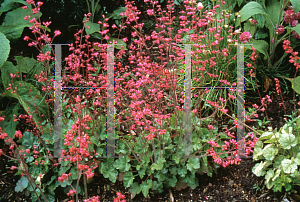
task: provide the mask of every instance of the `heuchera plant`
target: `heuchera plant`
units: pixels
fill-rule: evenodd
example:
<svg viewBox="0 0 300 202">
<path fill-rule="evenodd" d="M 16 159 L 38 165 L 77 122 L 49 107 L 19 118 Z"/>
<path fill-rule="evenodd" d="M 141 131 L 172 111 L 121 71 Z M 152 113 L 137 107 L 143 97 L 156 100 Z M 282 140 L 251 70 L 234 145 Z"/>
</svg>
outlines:
<svg viewBox="0 0 300 202">
<path fill-rule="evenodd" d="M 41 196 L 44 201 L 53 201 L 55 189 L 63 188 L 68 197 L 78 201 L 79 195 L 85 193 L 86 201 L 98 201 L 98 197 L 87 198 L 87 180 L 93 177 L 97 166 L 101 174 L 113 182 L 122 181 L 125 187 L 130 187 L 131 199 L 141 191 L 146 198 L 150 189 L 162 192 L 164 188 L 176 187 L 182 189 L 188 186 L 195 188 L 198 184 L 195 173 L 212 175 L 213 170 L 221 165 L 225 167 L 231 164 L 236 164 L 241 161 L 236 150 L 237 144 L 233 130 L 238 124 L 220 134 L 210 121 L 218 111 L 231 117 L 225 107 L 226 101 L 236 99 L 233 88 L 222 91 L 216 97 L 217 90 L 206 89 L 193 92 L 193 130 L 192 134 L 193 144 L 193 155 L 202 152 L 201 158 L 179 158 L 184 155 L 183 137 L 184 95 L 182 85 L 178 80 L 184 73 L 184 50 L 179 44 L 185 42 L 198 50 L 192 50 L 192 65 L 193 87 L 210 84 L 217 86 L 235 86 L 235 81 L 227 81 L 228 73 L 235 64 L 236 55 L 231 56 L 236 52 L 231 44 L 245 42 L 252 37 L 248 32 L 242 33 L 226 23 L 227 14 L 222 12 L 222 4 L 215 6 L 212 10 L 201 12 L 201 5 L 195 6 L 184 0 L 186 10 L 181 12 L 179 19 L 180 29 L 174 30 L 173 25 L 175 18 L 173 1 L 168 1 L 167 11 L 162 10 L 158 2 L 145 0 L 145 3 L 151 3 L 153 7 L 146 12 L 157 20 L 156 30 L 149 35 L 142 33 L 143 24 L 138 22 L 140 13 L 132 2 L 125 1 L 127 10 L 119 15 L 124 16 L 124 22 L 118 26 L 112 24 L 111 29 L 118 29 L 119 33 L 126 28 L 132 28 L 131 39 L 123 38 L 124 42 L 131 42 L 127 56 L 123 46 L 115 55 L 115 92 L 116 128 L 130 131 L 131 135 L 126 136 L 118 131 L 116 135 L 116 153 L 120 159 L 106 158 L 96 161 L 96 157 L 105 156 L 106 142 L 105 124 L 106 104 L 107 62 L 107 45 L 109 28 L 108 19 L 103 16 L 105 22 L 98 22 L 103 28 L 100 32 L 102 40 L 94 44 L 95 50 L 89 40 L 89 35 L 84 35 L 82 30 L 75 34 L 76 40 L 68 49 L 73 52 L 66 58 L 66 66 L 63 70 L 62 86 L 92 87 L 80 94 L 79 89 L 73 91 L 69 89 L 63 92 L 63 111 L 64 125 L 62 130 L 64 142 L 62 156 L 58 161 L 47 158 L 53 154 L 53 124 L 39 118 L 39 104 L 32 102 L 37 112 L 27 110 L 25 103 L 22 104 L 28 114 L 17 119 L 26 118 L 32 129 L 25 132 L 16 131 L 14 137 L 9 137 L 4 131 L 0 131 L 1 136 L 10 146 L 10 155 L 15 155 L 22 178 L 18 182 L 16 188 L 19 191 L 27 190 L 36 194 L 32 198 L 35 202 Z M 46 68 L 34 77 L 43 85 L 41 93 L 50 95 L 45 102 L 53 110 L 54 98 L 53 94 L 54 88 L 51 69 L 51 64 L 53 51 L 47 46 L 53 41 L 40 25 L 49 26 L 50 22 L 40 23 L 40 19 L 26 17 L 33 24 L 31 28 L 36 38 L 25 37 L 24 40 L 30 40 L 29 46 L 36 46 L 41 52 L 38 56 L 38 62 Z M 12 75 L 11 93 L 21 97 L 25 92 L 31 95 L 32 89 L 19 87 L 24 85 L 13 81 L 16 75 Z M 246 156 L 250 154 L 257 140 L 253 133 L 249 133 L 244 141 Z M 202 107 L 205 103 L 210 106 L 210 110 L 215 109 L 211 116 L 201 118 Z M 32 12 L 36 12 L 36 8 L 43 3 L 27 0 L 27 3 L 33 6 Z M 160 55 L 155 58 L 150 53 L 152 47 L 157 47 Z M 92 28 L 85 25 L 89 21 L 90 13 L 84 17 L 85 29 Z M 262 99 L 262 105 L 266 107 L 266 101 L 270 102 L 270 97 Z M 13 141 L 16 137 L 20 139 L 21 147 Z M 121 194 L 117 193 L 117 201 L 124 198 Z M 211 96 L 203 99 L 203 95 L 213 92 Z M 84 189 L 79 183 L 83 175 Z M 257 57 L 253 48 L 252 60 Z M 214 161 L 209 163 L 208 156 L 212 157 Z M 60 31 L 55 31 L 55 36 L 59 35 Z M 221 98 L 225 94 L 229 99 Z"/>
</svg>

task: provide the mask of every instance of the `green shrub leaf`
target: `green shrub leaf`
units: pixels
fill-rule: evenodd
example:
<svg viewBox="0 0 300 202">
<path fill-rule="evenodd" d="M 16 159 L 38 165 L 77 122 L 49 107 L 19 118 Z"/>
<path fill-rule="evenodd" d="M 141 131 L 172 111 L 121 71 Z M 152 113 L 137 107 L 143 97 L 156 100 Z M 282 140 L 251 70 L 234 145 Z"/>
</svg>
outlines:
<svg viewBox="0 0 300 202">
<path fill-rule="evenodd" d="M 292 134 L 283 133 L 279 135 L 281 136 L 280 137 L 279 141 L 281 146 L 285 149 L 292 149 L 290 148 L 296 146 L 297 142 L 297 141 L 294 135 Z"/>
<path fill-rule="evenodd" d="M 143 181 L 143 183 L 141 185 L 142 192 L 145 198 L 146 196 L 147 198 L 149 191 L 149 190 L 152 186 L 152 180 L 148 179 L 147 181 Z"/>
<path fill-rule="evenodd" d="M 7 59 L 9 55 L 10 49 L 10 43 L 9 41 L 4 34 L 0 32 L 0 48 L 1 46 L 0 53 L 0 69 L 1 67 Z"/>
<path fill-rule="evenodd" d="M 132 186 L 130 185 L 134 182 L 133 181 L 135 178 L 130 170 L 129 172 L 125 172 L 127 173 L 123 176 L 123 183 L 126 188 Z"/>
<path fill-rule="evenodd" d="M 297 13 L 300 11 L 300 1 L 298 0 L 290 0 L 291 3 L 296 14 Z"/>
<path fill-rule="evenodd" d="M 250 2 L 248 3 L 242 8 L 240 12 L 241 18 L 241 20 L 242 22 L 247 20 L 252 16 L 253 16 L 257 14 L 266 14 L 265 10 L 263 8 L 259 3 L 255 2 Z"/>
<path fill-rule="evenodd" d="M 294 162 L 289 159 L 284 159 L 281 163 L 283 170 L 285 173 L 293 173 L 297 170 L 297 166 L 296 162 Z"/>
</svg>

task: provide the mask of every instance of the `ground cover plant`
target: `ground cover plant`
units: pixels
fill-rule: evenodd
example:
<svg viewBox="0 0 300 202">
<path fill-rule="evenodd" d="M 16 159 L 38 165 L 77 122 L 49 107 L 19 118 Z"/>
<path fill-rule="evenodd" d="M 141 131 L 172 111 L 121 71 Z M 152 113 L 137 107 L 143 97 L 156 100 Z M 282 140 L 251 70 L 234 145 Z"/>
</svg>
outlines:
<svg viewBox="0 0 300 202">
<path fill-rule="evenodd" d="M 107 17 L 103 15 L 103 21 L 95 22 L 94 15 L 89 13 L 84 16 L 83 27 L 74 36 L 76 41 L 69 46 L 70 54 L 65 59 L 65 64 L 62 68 L 62 86 L 67 87 L 62 90 L 62 126 L 63 144 L 62 157 L 58 159 L 53 158 L 56 140 L 54 134 L 55 84 L 54 76 L 55 54 L 52 45 L 53 39 L 61 34 L 57 29 L 51 38 L 48 33 L 51 22 L 40 22 L 39 10 L 43 3 L 27 0 L 22 9 L 32 13 L 23 17 L 33 26 L 29 27 L 35 38 L 25 36 L 24 40 L 31 46 L 36 47 L 40 52 L 37 58 L 16 57 L 16 64 L 6 61 L 9 47 L 9 43 L 4 33 L 0 35 L 4 47 L 1 67 L 2 95 L 19 101 L 2 113 L 0 137 L 9 145 L 9 151 L 0 150 L 0 154 L 14 160 L 18 166 L 12 166 L 21 177 L 15 187 L 15 192 L 24 192 L 33 201 L 55 201 L 57 193 L 62 193 L 72 201 L 80 199 L 84 201 L 99 201 L 99 197 L 87 191 L 88 184 L 94 178 L 95 172 L 101 174 L 111 182 L 122 181 L 125 188 L 129 188 L 132 198 L 141 193 L 146 198 L 153 192 L 160 193 L 167 189 L 174 188 L 180 190 L 188 187 L 195 189 L 199 184 L 195 174 L 211 176 L 221 167 L 237 164 L 242 160 L 237 152 L 236 128 L 240 124 L 247 128 L 244 144 L 245 156 L 252 154 L 257 160 L 265 158 L 265 162 L 254 167 L 253 172 L 259 176 L 265 175 L 267 189 L 271 187 L 275 191 L 282 191 L 282 186 L 287 191 L 293 191 L 294 186 L 299 184 L 299 170 L 300 158 L 297 154 L 299 143 L 298 117 L 291 117 L 290 126 L 286 125 L 278 132 L 265 132 L 238 122 L 234 115 L 236 106 L 236 88 L 237 44 L 250 43 L 255 44 L 246 51 L 246 80 L 257 89 L 260 98 L 261 106 L 255 105 L 244 115 L 248 124 L 259 111 L 264 112 L 272 101 L 269 95 L 262 97 L 259 93 L 256 77 L 258 65 L 265 65 L 257 61 L 263 56 L 270 60 L 267 50 L 253 39 L 254 33 L 246 27 L 257 26 L 252 19 L 244 25 L 243 31 L 237 28 L 236 21 L 241 18 L 240 23 L 257 14 L 267 15 L 261 5 L 251 2 L 245 5 L 245 9 L 252 6 L 254 12 L 250 15 L 240 12 L 241 16 L 237 16 L 223 9 L 225 2 L 214 2 L 212 9 L 204 10 L 201 2 L 182 1 L 183 8 L 178 16 L 174 16 L 176 2 L 168 1 L 168 5 L 163 9 L 157 1 L 143 1 L 151 8 L 147 10 L 147 15 L 155 20 L 155 29 L 149 35 L 143 31 L 144 24 L 139 21 L 140 13 L 133 1 L 125 1 L 125 7 L 117 10 L 114 15 Z M 115 153 L 118 158 L 108 158 L 107 150 L 108 142 L 106 125 L 108 121 L 107 96 L 107 85 L 109 74 L 109 44 L 116 44 L 114 49 L 115 133 Z M 289 79 L 295 92 L 299 93 L 298 73 L 299 61 L 298 53 L 290 45 L 289 35 L 296 37 L 300 33 L 298 25 L 286 28 L 289 32 L 280 38 L 276 38 L 278 46 L 283 41 L 283 49 L 287 54 L 291 54 L 289 62 L 296 69 L 293 78 Z M 184 119 L 190 113 L 192 147 L 189 156 L 185 156 L 184 138 L 187 124 Z M 185 79 L 188 66 L 184 44 L 191 44 L 191 82 Z M 233 119 L 230 127 L 226 127 L 223 131 L 215 125 L 216 120 L 227 116 Z M 300 9 L 297 2 L 291 1 L 295 9 L 292 14 L 290 6 L 285 12 L 285 20 L 292 18 Z M 187 82 L 194 87 L 190 98 L 185 94 Z M 117 191 L 115 201 L 125 200 L 123 194 Z M 120 38 L 121 33 L 131 30 L 130 37 Z M 289 2 L 277 1 L 284 11 Z M 282 96 L 278 79 L 276 83 L 276 92 Z M 24 120 L 26 127 L 20 128 L 16 126 Z M 269 145 L 263 147 L 261 140 L 267 139 Z M 191 109 L 185 109 L 187 101 L 191 101 Z M 91 36 L 101 39 L 90 43 Z M 276 48 L 271 45 L 271 58 Z M 283 160 L 284 152 L 291 153 Z M 269 34 L 275 33 L 274 25 Z M 152 55 L 154 49 L 159 56 Z M 110 36 L 111 31 L 118 34 Z M 216 86 L 224 88 L 210 88 Z M 283 20 L 279 18 L 278 24 Z"/>
</svg>

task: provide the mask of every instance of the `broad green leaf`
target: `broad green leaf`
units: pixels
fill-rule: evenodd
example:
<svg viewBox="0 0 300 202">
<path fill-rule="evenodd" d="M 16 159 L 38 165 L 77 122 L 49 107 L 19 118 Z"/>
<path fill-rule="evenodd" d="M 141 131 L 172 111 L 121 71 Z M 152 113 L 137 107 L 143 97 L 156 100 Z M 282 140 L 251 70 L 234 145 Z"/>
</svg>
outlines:
<svg viewBox="0 0 300 202">
<path fill-rule="evenodd" d="M 123 176 L 123 183 L 126 188 L 132 186 L 130 185 L 134 182 L 133 181 L 135 178 L 130 170 L 129 172 L 125 172 L 127 173 Z"/>
<path fill-rule="evenodd" d="M 165 162 L 166 162 L 165 158 L 159 158 L 155 164 L 154 162 L 151 166 L 151 170 L 162 170 L 163 167 Z"/>
<path fill-rule="evenodd" d="M 127 9 L 126 7 L 119 7 L 119 8 L 113 11 L 113 19 L 121 20 L 123 17 L 123 16 L 119 14 L 122 13 L 124 14 Z"/>
<path fill-rule="evenodd" d="M 115 168 L 120 170 L 120 172 L 125 172 L 129 170 L 130 168 L 130 164 L 127 162 L 130 162 L 130 159 L 126 156 L 123 158 L 118 158 L 113 164 L 113 165 Z"/>
<path fill-rule="evenodd" d="M 149 191 L 149 190 L 152 186 L 152 180 L 148 179 L 147 181 L 143 181 L 141 185 L 142 192 L 145 198 L 146 196 L 147 198 Z"/>
<path fill-rule="evenodd" d="M 265 56 L 264 58 L 265 60 L 269 58 L 268 51 L 269 45 L 266 41 L 262 40 L 256 40 L 252 38 L 250 39 L 250 43 L 252 43 L 254 48 Z"/>
<path fill-rule="evenodd" d="M 257 14 L 266 14 L 265 10 L 263 8 L 259 3 L 255 2 L 250 2 L 246 4 L 241 10 L 239 14 L 241 15 L 241 20 L 242 22 L 247 20 L 252 16 L 256 15 Z"/>
<path fill-rule="evenodd" d="M 268 144 L 263 150 L 263 156 L 268 160 L 272 161 L 274 159 L 278 152 L 278 149 L 273 146 L 273 144 Z"/>
<path fill-rule="evenodd" d="M 107 159 L 107 161 L 100 164 L 100 168 L 99 169 L 101 173 L 102 173 L 105 178 L 109 178 L 110 181 L 114 183 L 115 183 L 117 179 L 118 171 L 112 166 L 114 159 Z"/>
<path fill-rule="evenodd" d="M 21 7 L 7 13 L 4 19 L 4 21 L 0 27 L 0 32 L 1 32 L 6 35 L 6 37 L 10 40 L 12 40 L 20 38 L 23 32 L 23 29 L 26 27 L 31 27 L 32 25 L 29 21 L 24 19 L 24 17 L 30 15 L 31 17 L 35 17 L 37 19 L 42 16 L 42 13 L 40 11 L 38 16 L 38 14 L 31 15 L 31 13 L 28 9 L 24 9 Z"/>
<path fill-rule="evenodd" d="M 31 132 L 25 131 L 23 134 L 23 136 L 22 141 L 23 139 L 22 145 L 24 145 L 26 149 L 30 149 L 36 144 L 37 144 L 38 137 L 33 135 Z"/>
<path fill-rule="evenodd" d="M 293 162 L 289 159 L 284 159 L 281 163 L 283 171 L 286 173 L 294 173 L 297 169 L 297 163 L 295 162 Z"/>
<path fill-rule="evenodd" d="M 167 174 L 166 173 L 164 184 L 166 188 L 168 188 L 175 187 L 177 182 L 177 179 L 175 175 Z"/>
<path fill-rule="evenodd" d="M 13 84 L 18 87 L 16 91 L 18 93 L 13 93 L 9 96 L 11 96 L 19 100 L 25 111 L 30 115 L 31 115 L 37 126 L 40 126 L 43 121 L 48 119 L 48 107 L 40 93 L 36 88 L 36 87 L 31 84 L 27 83 L 23 81 L 17 81 Z M 38 107 L 38 109 L 37 110 L 34 108 Z M 36 111 L 38 112 L 36 113 L 32 113 Z M 40 116 L 44 115 L 42 118 Z M 21 84 L 21 86 L 18 85 Z"/>
<path fill-rule="evenodd" d="M 280 14 L 281 6 L 279 1 L 277 0 L 269 0 L 267 1 L 266 2 L 266 11 L 269 18 L 267 18 L 266 19 L 266 26 L 270 29 L 271 27 L 273 31 L 276 26 L 277 23 L 278 25 L 278 19 L 280 24 L 283 18 L 284 12 L 281 13 L 281 16 L 279 16 Z M 272 22 L 273 23 L 273 27 L 271 23 Z M 271 22 L 270 23 L 269 19 L 271 20 Z"/>
<path fill-rule="evenodd" d="M 5 12 L 6 12 L 12 9 L 13 8 L 13 4 L 16 3 L 20 3 L 24 5 L 27 5 L 26 1 L 22 0 L 3 0 L 5 1 L 1 4 L 0 11 L 0 17 L 2 13 Z"/>
<path fill-rule="evenodd" d="M 7 59 L 9 55 L 10 49 L 10 43 L 9 41 L 4 34 L 0 32 L 0 48 L 1 46 L 0 53 L 0 69 L 1 67 Z"/>
<path fill-rule="evenodd" d="M 28 179 L 25 177 L 21 177 L 17 183 L 15 189 L 16 192 L 22 192 L 26 187 L 27 189 L 28 183 Z"/>
<path fill-rule="evenodd" d="M 129 50 L 127 48 L 127 44 L 121 39 L 114 38 L 110 37 L 108 41 L 112 41 L 111 42 L 115 41 L 116 44 L 113 46 L 117 49 L 121 49 L 121 46 L 123 46 L 122 50 L 123 49 L 124 50 Z"/>
<path fill-rule="evenodd" d="M 18 71 L 18 72 L 27 73 L 32 69 L 37 62 L 34 58 L 31 58 L 19 56 L 15 56 L 16 62 L 17 60 L 17 65 L 16 67 Z"/>
<path fill-rule="evenodd" d="M 291 149 L 291 147 L 293 147 L 297 145 L 297 140 L 293 134 L 282 133 L 280 136 L 279 141 L 281 146 L 285 149 Z"/>
<path fill-rule="evenodd" d="M 268 170 L 265 176 L 266 182 L 267 184 L 272 177 L 273 179 L 274 174 L 274 170 Z"/>
<path fill-rule="evenodd" d="M 1 72 L 2 82 L 5 89 L 9 87 L 10 86 L 8 85 L 13 83 L 10 74 L 15 74 L 17 73 L 17 69 L 16 68 L 13 64 L 12 62 L 6 61 L 5 61 L 1 68 Z M 11 90 L 7 91 L 6 92 L 7 96 L 11 96 L 10 95 Z M 13 81 L 20 80 L 16 76 Z"/>
<path fill-rule="evenodd" d="M 19 103 L 8 106 L 5 110 L 5 112 L 1 115 L 3 116 L 4 114 L 5 118 L 3 122 L 2 120 L 0 123 L 0 127 L 6 132 L 8 136 L 12 138 L 14 136 L 16 129 L 16 127 L 19 122 L 17 120 L 16 122 L 14 121 L 15 117 L 13 115 L 19 116 L 18 112 L 20 108 L 20 104 Z"/>
<path fill-rule="evenodd" d="M 190 158 L 189 157 L 188 162 L 186 165 L 188 170 L 192 171 L 200 168 L 200 163 L 199 158 Z"/>
<path fill-rule="evenodd" d="M 132 196 L 131 199 L 133 199 L 136 195 L 140 193 L 142 189 L 141 185 L 140 185 L 136 182 L 135 182 L 131 185 L 130 190 Z"/>
<path fill-rule="evenodd" d="M 161 181 L 153 181 L 153 188 L 152 186 L 153 190 L 159 191 L 157 192 L 162 193 L 164 191 L 163 188 L 163 182 Z"/>
<path fill-rule="evenodd" d="M 294 27 L 291 27 L 289 28 L 295 31 L 300 35 L 300 24 L 298 24 L 298 25 Z"/>
<path fill-rule="evenodd" d="M 291 3 L 296 14 L 297 13 L 300 11 L 300 1 L 298 0 L 290 0 Z"/>
<path fill-rule="evenodd" d="M 191 186 L 191 189 L 195 189 L 199 184 L 198 183 L 198 179 L 194 176 L 196 175 L 194 175 L 190 173 L 191 174 L 186 175 L 183 179 L 183 182 L 187 183 L 190 188 Z"/>
<path fill-rule="evenodd" d="M 295 79 L 293 78 L 291 78 L 287 79 L 292 83 L 292 87 L 295 92 L 299 94 L 300 94 L 300 82 L 299 84 L 300 80 L 300 76 L 296 77 Z"/>
<path fill-rule="evenodd" d="M 257 176 L 261 176 L 265 175 L 266 171 L 265 170 L 267 162 L 259 162 L 261 163 L 257 163 L 252 169 L 252 172 Z"/>
<path fill-rule="evenodd" d="M 90 20 L 89 22 L 85 23 L 85 30 L 87 34 L 87 35 L 91 35 L 92 33 L 99 32 L 100 30 L 100 24 L 91 22 Z M 87 28 L 88 26 L 89 28 L 89 29 Z M 84 19 L 85 21 L 85 18 Z"/>
</svg>

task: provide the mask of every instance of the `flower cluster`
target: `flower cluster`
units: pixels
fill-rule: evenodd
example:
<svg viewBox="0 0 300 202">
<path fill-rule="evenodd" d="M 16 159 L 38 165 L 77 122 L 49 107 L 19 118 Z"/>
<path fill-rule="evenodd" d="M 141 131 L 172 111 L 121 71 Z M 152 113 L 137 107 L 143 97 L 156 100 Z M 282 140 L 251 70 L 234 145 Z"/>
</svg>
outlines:
<svg viewBox="0 0 300 202">
<path fill-rule="evenodd" d="M 121 192 L 117 192 L 117 194 L 116 192 L 117 198 L 114 198 L 114 202 L 126 202 L 124 194 L 123 196 Z"/>
</svg>

